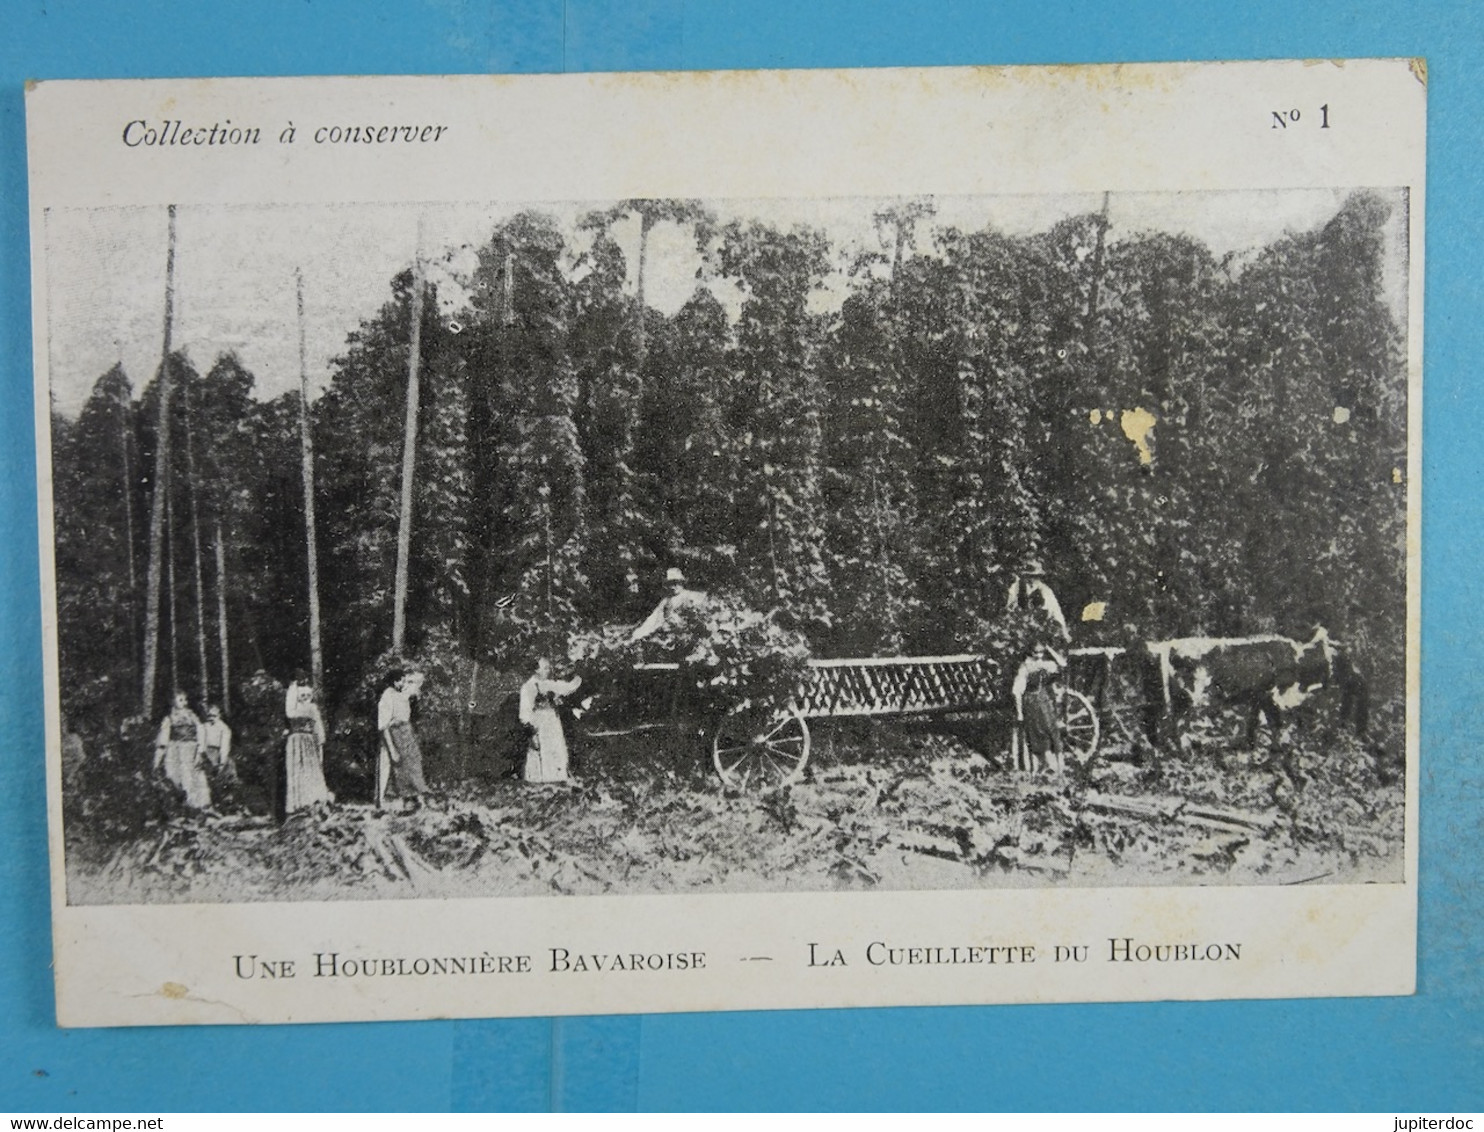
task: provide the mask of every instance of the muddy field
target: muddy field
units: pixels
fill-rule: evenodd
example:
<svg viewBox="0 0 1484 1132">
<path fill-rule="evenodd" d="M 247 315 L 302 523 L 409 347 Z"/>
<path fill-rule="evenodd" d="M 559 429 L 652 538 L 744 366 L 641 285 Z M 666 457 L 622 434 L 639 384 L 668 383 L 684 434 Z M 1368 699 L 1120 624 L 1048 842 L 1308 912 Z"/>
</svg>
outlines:
<svg viewBox="0 0 1484 1132">
<path fill-rule="evenodd" d="M 816 735 L 816 754 L 802 782 L 762 796 L 726 792 L 698 766 L 680 768 L 637 745 L 578 754 L 570 784 L 534 786 L 517 781 L 468 782 L 448 788 L 419 811 L 376 813 L 371 805 L 347 802 L 293 815 L 280 827 L 264 816 L 240 812 L 208 816 L 161 808 L 124 834 L 103 835 L 104 823 L 74 818 L 67 827 L 70 904 L 453 897 L 513 895 L 1208 884 L 1360 883 L 1401 879 L 1403 787 L 1354 739 L 1332 736 L 1326 746 L 1251 753 L 1211 748 L 1165 760 L 1158 776 L 1130 761 L 1101 757 L 1083 774 L 1017 773 L 949 735 L 879 726 L 847 733 Z"/>
</svg>

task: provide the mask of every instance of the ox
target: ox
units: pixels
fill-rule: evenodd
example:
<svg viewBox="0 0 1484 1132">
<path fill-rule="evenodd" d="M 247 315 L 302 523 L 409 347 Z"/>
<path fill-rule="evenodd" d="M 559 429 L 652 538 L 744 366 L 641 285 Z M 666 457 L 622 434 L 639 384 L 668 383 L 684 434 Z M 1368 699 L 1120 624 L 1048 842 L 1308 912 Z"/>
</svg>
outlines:
<svg viewBox="0 0 1484 1132">
<path fill-rule="evenodd" d="M 1246 738 L 1249 747 L 1255 746 L 1259 724 L 1265 717 L 1275 738 L 1280 732 L 1285 714 L 1328 686 L 1338 688 L 1342 696 L 1340 715 L 1361 735 L 1367 727 L 1368 703 L 1365 684 L 1351 661 L 1321 625 L 1306 643 L 1275 635 L 1231 639 L 1188 638 L 1145 643 L 1145 733 L 1151 744 L 1172 743 L 1181 738 L 1181 722 L 1200 709 L 1241 708 L 1247 713 Z"/>
</svg>

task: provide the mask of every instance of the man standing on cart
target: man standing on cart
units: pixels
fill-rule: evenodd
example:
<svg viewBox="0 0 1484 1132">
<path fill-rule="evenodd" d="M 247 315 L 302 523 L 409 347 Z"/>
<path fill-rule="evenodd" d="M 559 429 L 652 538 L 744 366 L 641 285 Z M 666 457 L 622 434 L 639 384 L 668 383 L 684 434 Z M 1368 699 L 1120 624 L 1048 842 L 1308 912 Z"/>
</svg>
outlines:
<svg viewBox="0 0 1484 1132">
<path fill-rule="evenodd" d="M 633 645 L 650 639 L 654 645 L 644 651 L 651 663 L 636 666 L 636 670 L 649 670 L 651 675 L 632 686 L 637 708 L 658 718 L 673 717 L 685 695 L 680 679 L 653 679 L 654 670 L 682 669 L 704 630 L 704 615 L 710 601 L 705 593 L 688 587 L 686 578 L 680 568 L 671 566 L 666 572 L 665 584 L 668 591 L 647 618 L 628 635 L 628 644 Z"/>
<path fill-rule="evenodd" d="M 1045 572 L 1040 562 L 1032 559 L 1018 572 L 1007 593 L 1006 607 L 1008 611 L 1023 611 L 1029 613 L 1042 625 L 1047 636 L 1057 639 L 1064 644 L 1070 641 L 1069 627 L 1059 601 L 1045 579 Z"/>
<path fill-rule="evenodd" d="M 628 639 L 633 644 L 662 632 L 671 633 L 686 627 L 687 615 L 705 610 L 707 599 L 704 592 L 688 588 L 683 572 L 677 566 L 667 569 L 665 581 L 668 592 L 646 619 L 632 631 Z"/>
</svg>

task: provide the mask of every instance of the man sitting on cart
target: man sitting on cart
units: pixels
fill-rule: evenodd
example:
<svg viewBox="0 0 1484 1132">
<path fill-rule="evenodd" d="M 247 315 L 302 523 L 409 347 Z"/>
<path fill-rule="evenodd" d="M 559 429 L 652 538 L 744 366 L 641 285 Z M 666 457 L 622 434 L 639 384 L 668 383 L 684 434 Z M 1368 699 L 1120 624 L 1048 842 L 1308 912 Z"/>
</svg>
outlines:
<svg viewBox="0 0 1484 1132">
<path fill-rule="evenodd" d="M 705 610 L 708 598 L 704 592 L 688 588 L 683 572 L 677 566 L 667 569 L 665 581 L 668 592 L 646 619 L 630 633 L 628 641 L 633 644 L 660 633 L 672 634 L 684 630 L 690 617 Z"/>
</svg>

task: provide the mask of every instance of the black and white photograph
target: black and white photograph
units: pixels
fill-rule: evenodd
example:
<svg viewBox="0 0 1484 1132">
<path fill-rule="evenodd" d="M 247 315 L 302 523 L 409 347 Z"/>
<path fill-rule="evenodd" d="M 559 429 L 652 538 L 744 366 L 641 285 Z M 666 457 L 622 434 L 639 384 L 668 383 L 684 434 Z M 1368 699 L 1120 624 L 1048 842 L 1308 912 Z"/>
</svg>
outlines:
<svg viewBox="0 0 1484 1132">
<path fill-rule="evenodd" d="M 67 900 L 80 904 L 571 894 L 1399 882 L 1403 873 L 1408 199 L 1405 190 L 1314 190 L 815 200 L 639 199 L 518 205 L 171 206 L 48 212 L 51 393 Z"/>
<path fill-rule="evenodd" d="M 138 1025 L 819 1007 L 1411 993 L 1415 972 L 1424 87 L 1407 61 L 940 70 L 43 84 L 30 95 L 33 276 L 53 913 L 62 1024 Z"/>
</svg>

